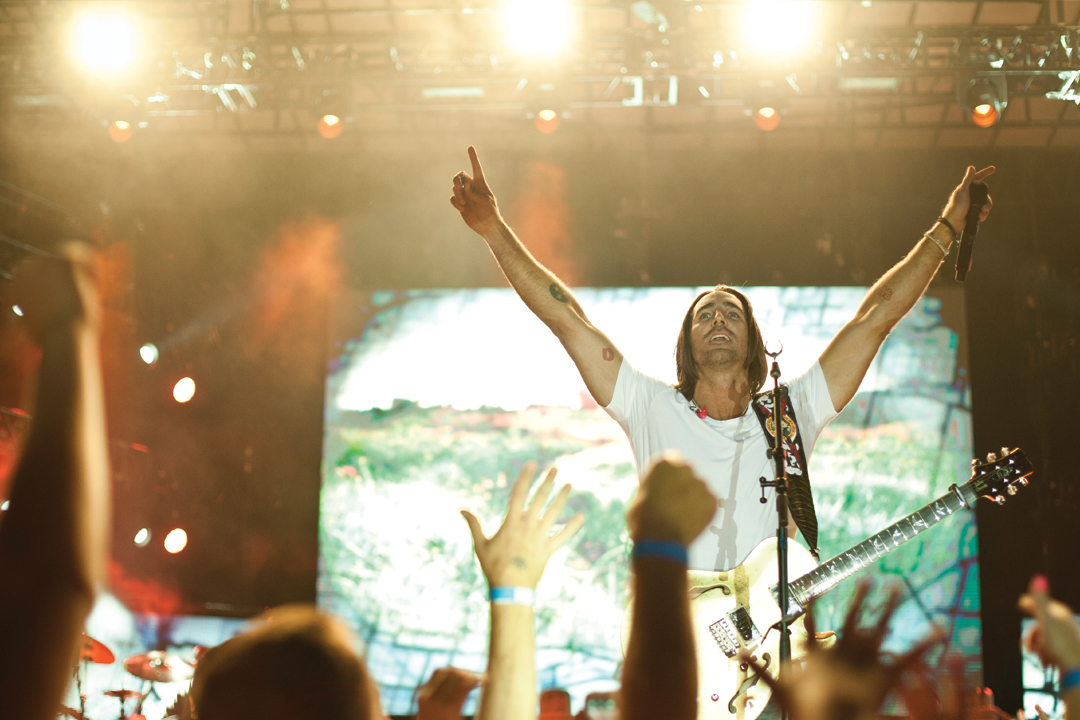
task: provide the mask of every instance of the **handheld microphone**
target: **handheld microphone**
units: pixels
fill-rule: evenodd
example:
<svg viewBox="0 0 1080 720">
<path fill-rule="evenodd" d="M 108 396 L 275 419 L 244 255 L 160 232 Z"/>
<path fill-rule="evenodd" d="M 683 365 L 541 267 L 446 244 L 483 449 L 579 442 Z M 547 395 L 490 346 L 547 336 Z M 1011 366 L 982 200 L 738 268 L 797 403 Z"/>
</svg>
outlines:
<svg viewBox="0 0 1080 720">
<path fill-rule="evenodd" d="M 956 281 L 964 281 L 973 261 L 973 249 L 980 223 L 980 215 L 983 207 L 988 201 L 988 187 L 985 182 L 977 181 L 970 184 L 969 188 L 970 206 L 967 214 L 966 223 L 960 239 L 959 249 L 956 264 L 955 277 Z"/>
</svg>

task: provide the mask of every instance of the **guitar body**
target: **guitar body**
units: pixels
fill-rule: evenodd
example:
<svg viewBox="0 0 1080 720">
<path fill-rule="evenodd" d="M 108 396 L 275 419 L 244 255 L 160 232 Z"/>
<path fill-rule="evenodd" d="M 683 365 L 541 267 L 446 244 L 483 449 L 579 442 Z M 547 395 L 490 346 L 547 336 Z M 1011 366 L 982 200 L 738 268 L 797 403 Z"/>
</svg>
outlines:
<svg viewBox="0 0 1080 720">
<path fill-rule="evenodd" d="M 772 626 L 780 622 L 781 612 L 769 589 L 779 581 L 775 537 L 759 544 L 740 566 L 725 572 L 688 571 L 688 577 L 692 624 L 698 663 L 698 720 L 753 720 L 759 716 L 771 697 L 769 686 L 738 656 L 744 650 L 761 665 L 770 676 L 777 678 L 779 655 L 779 629 Z M 817 564 L 807 550 L 794 542 L 789 542 L 789 578 L 795 578 L 815 568 Z M 807 639 L 802 617 L 790 624 L 793 660 L 805 655 Z M 632 604 L 625 613 L 622 633 L 624 650 L 628 641 L 632 614 Z"/>
</svg>

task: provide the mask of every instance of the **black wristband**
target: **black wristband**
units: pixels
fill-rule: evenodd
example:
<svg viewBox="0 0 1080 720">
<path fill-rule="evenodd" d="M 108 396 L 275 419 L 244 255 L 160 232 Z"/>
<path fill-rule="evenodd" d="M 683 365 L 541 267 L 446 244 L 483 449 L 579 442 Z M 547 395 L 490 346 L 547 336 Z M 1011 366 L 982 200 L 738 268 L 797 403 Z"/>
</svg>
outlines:
<svg viewBox="0 0 1080 720">
<path fill-rule="evenodd" d="M 943 224 L 953 233 L 954 237 L 959 238 L 960 234 L 952 224 L 951 222 L 947 220 L 944 216 L 940 216 L 936 221 Z"/>
</svg>

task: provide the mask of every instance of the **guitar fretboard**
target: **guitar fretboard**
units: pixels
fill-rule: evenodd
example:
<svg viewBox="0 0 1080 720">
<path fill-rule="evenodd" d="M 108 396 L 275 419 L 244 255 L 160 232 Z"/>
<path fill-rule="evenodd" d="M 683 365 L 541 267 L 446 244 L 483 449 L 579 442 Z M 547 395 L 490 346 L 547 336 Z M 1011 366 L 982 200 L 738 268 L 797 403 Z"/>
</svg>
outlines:
<svg viewBox="0 0 1080 720">
<path fill-rule="evenodd" d="M 847 578 L 872 564 L 885 555 L 964 507 L 957 492 L 950 492 L 846 551 L 827 561 L 810 572 L 792 581 L 790 587 L 795 600 L 803 607 L 811 600 L 825 593 Z M 965 501 L 973 505 L 974 495 L 969 499 L 965 493 Z M 966 487 L 958 488 L 961 492 L 967 491 Z"/>
</svg>

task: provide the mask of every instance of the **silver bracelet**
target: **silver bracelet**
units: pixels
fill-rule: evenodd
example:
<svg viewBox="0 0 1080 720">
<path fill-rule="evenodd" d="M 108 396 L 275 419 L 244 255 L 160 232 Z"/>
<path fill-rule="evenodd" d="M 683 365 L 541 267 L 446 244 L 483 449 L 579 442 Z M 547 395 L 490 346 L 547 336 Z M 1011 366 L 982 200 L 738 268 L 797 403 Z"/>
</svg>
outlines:
<svg viewBox="0 0 1080 720">
<path fill-rule="evenodd" d="M 923 236 L 936 244 L 946 257 L 949 255 L 951 248 L 951 242 L 948 246 L 940 239 L 930 231 L 927 231 Z"/>
</svg>

